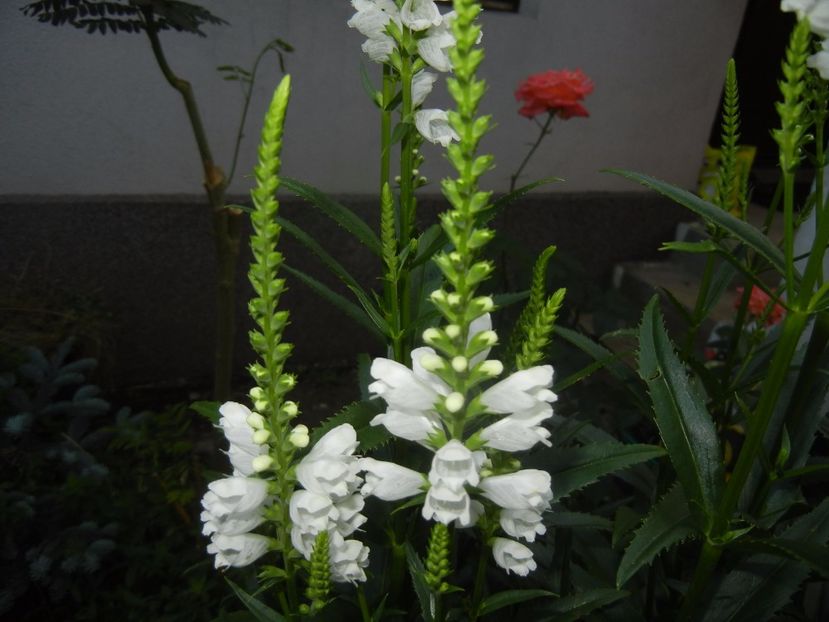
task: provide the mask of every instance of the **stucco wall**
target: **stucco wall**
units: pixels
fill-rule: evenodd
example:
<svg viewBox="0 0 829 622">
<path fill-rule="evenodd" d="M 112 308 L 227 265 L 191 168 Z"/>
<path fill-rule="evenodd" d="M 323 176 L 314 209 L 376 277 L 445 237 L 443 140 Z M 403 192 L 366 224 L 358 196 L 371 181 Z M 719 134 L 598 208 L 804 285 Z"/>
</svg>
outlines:
<svg viewBox="0 0 829 622">
<path fill-rule="evenodd" d="M 559 175 L 568 180 L 553 191 L 632 191 L 631 184 L 596 171 L 613 165 L 640 170 L 692 187 L 718 102 L 725 61 L 732 51 L 746 0 L 524 0 L 521 15 L 490 13 L 483 17 L 487 58 L 482 70 L 490 85 L 483 111 L 493 113 L 499 124 L 484 146 L 496 155 L 499 168 L 488 176 L 490 188 L 505 189 L 510 171 L 535 135 L 534 125 L 517 115 L 512 93 L 519 80 L 530 73 L 556 67 L 581 68 L 597 83 L 588 105 L 593 117 L 561 123 L 528 171 L 530 176 Z M 0 194 L 71 194 L 75 195 L 199 193 L 201 176 L 192 136 L 178 95 L 163 81 L 143 35 L 91 35 L 69 28 L 53 28 L 23 16 L 18 10 L 25 0 L 0 2 Z M 232 23 L 228 27 L 207 27 L 208 38 L 165 32 L 163 41 L 174 69 L 194 84 L 217 161 L 228 165 L 241 102 L 238 84 L 222 81 L 214 68 L 222 64 L 248 65 L 266 42 L 278 35 L 294 44 L 298 51 L 287 60 L 296 83 L 286 140 L 284 173 L 308 180 L 333 193 L 370 193 L 375 186 L 377 118 L 362 89 L 359 76 L 361 36 L 344 25 L 352 11 L 347 0 L 201 0 L 203 4 Z M 248 134 L 253 138 L 278 72 L 273 64 L 262 73 L 252 107 Z M 435 179 L 447 169 L 438 149 L 427 146 L 426 174 Z M 240 172 L 250 171 L 254 152 L 253 139 L 244 144 Z M 428 101 L 436 107 L 447 103 L 443 88 Z M 232 191 L 244 193 L 250 184 L 238 175 Z"/>
</svg>

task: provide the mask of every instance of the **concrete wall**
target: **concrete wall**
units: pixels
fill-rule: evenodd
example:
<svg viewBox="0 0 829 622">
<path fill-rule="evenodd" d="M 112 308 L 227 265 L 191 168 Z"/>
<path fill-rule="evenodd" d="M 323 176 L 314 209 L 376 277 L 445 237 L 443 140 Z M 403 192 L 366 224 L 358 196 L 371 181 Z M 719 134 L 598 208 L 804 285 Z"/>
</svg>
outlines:
<svg viewBox="0 0 829 622">
<path fill-rule="evenodd" d="M 632 190 L 628 182 L 596 172 L 604 166 L 624 166 L 692 187 L 717 106 L 725 62 L 732 50 L 747 0 L 524 0 L 521 14 L 488 13 L 483 17 L 487 58 L 482 70 L 490 85 L 483 111 L 493 113 L 499 124 L 484 146 L 496 155 L 499 168 L 488 177 L 491 188 L 502 189 L 536 131 L 533 124 L 517 115 L 512 92 L 525 75 L 551 68 L 582 68 L 597 84 L 587 103 L 593 117 L 560 123 L 528 171 L 529 176 L 559 175 L 568 179 L 559 192 Z M 200 192 L 201 174 L 193 141 L 179 97 L 163 80 L 143 35 L 97 35 L 41 24 L 17 11 L 25 0 L 8 0 L 0 5 L 0 194 L 132 195 Z M 298 51 L 287 60 L 296 82 L 285 152 L 285 173 L 307 180 L 334 193 L 369 193 L 375 188 L 377 118 L 360 85 L 361 36 L 344 25 L 352 11 L 347 0 L 201 0 L 204 5 L 232 23 L 227 27 L 206 27 L 208 38 L 166 32 L 162 38 L 174 69 L 194 84 L 217 161 L 228 166 L 241 102 L 238 84 L 222 81 L 214 68 L 224 63 L 249 66 L 259 49 L 276 35 L 293 43 Z M 262 72 L 253 103 L 240 172 L 251 170 L 260 116 L 279 74 L 273 63 Z M 427 145 L 427 176 L 440 178 L 448 168 L 438 149 Z M 249 183 L 238 175 L 232 191 L 246 193 Z M 445 91 L 431 96 L 429 106 L 446 105 Z"/>
</svg>

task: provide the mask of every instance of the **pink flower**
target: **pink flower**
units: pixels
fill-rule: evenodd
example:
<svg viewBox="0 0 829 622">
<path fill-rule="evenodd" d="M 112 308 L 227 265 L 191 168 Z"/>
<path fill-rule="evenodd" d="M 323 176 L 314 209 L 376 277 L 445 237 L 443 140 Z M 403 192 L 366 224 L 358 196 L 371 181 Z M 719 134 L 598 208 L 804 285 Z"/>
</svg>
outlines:
<svg viewBox="0 0 829 622">
<path fill-rule="evenodd" d="M 580 70 L 573 71 L 565 70 L 550 70 L 529 76 L 519 87 L 514 94 L 517 100 L 525 103 L 518 112 L 529 119 L 545 112 L 549 112 L 557 115 L 563 119 L 567 119 L 575 116 L 586 117 L 590 115 L 581 103 L 583 99 L 593 91 L 594 86 L 591 80 Z"/>
<path fill-rule="evenodd" d="M 752 286 L 748 306 L 748 311 L 749 315 L 756 319 L 765 318 L 765 323 L 767 327 L 777 324 L 782 320 L 785 313 L 785 308 L 779 303 L 775 301 L 764 291 L 756 286 Z M 738 308 L 745 288 L 739 287 L 737 290 L 738 297 L 735 301 L 735 307 Z"/>
</svg>

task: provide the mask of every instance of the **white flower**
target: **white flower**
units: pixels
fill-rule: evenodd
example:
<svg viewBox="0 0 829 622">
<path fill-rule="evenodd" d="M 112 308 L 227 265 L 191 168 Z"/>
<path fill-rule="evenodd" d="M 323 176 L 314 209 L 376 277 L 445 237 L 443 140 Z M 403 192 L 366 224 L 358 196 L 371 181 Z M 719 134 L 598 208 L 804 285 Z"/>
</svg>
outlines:
<svg viewBox="0 0 829 622">
<path fill-rule="evenodd" d="M 234 402 L 225 402 L 219 409 L 220 414 L 219 425 L 229 443 L 227 454 L 233 468 L 235 476 L 248 476 L 254 474 L 253 461 L 257 456 L 265 454 L 268 450 L 267 446 L 258 444 L 254 440 L 255 429 L 247 422 L 253 414 L 248 408 L 241 404 Z"/>
<path fill-rule="evenodd" d="M 809 57 L 807 61 L 808 66 L 818 71 L 821 77 L 826 80 L 829 80 L 829 41 L 825 40 L 821 42 L 822 50 Z"/>
<path fill-rule="evenodd" d="M 431 0 L 405 0 L 400 12 L 400 18 L 403 24 L 412 30 L 417 31 L 425 30 L 431 27 L 440 25 L 442 21 L 442 17 L 436 4 Z"/>
<path fill-rule="evenodd" d="M 467 483 L 476 487 L 480 480 L 480 469 L 485 457 L 484 452 L 472 452 L 459 441 L 454 438 L 440 448 L 435 454 L 428 477 L 429 481 L 433 486 L 444 485 L 455 491 L 461 491 Z"/>
<path fill-rule="evenodd" d="M 374 496 L 386 501 L 395 501 L 418 494 L 422 489 L 425 482 L 422 474 L 394 463 L 376 460 L 372 458 L 362 458 L 359 462 L 360 471 L 365 471 L 365 483 L 360 491 L 365 496 Z"/>
<path fill-rule="evenodd" d="M 267 481 L 255 478 L 232 477 L 217 480 L 212 482 L 208 485 L 208 490 L 202 501 L 202 506 L 213 515 L 219 518 L 224 518 L 230 515 L 244 515 L 254 511 L 259 511 L 263 506 L 267 497 Z"/>
<path fill-rule="evenodd" d="M 315 536 L 322 531 L 327 530 L 331 521 L 337 520 L 338 512 L 329 497 L 319 494 L 304 490 L 297 490 L 292 494 L 289 504 L 289 512 L 294 529 L 302 533 L 309 533 Z M 306 551 L 295 544 L 296 548 L 305 555 Z M 310 549 L 306 553 L 310 556 Z"/>
<path fill-rule="evenodd" d="M 357 460 L 349 456 L 321 456 L 310 460 L 310 453 L 296 467 L 296 478 L 305 490 L 330 497 L 334 501 L 340 501 L 353 493 L 359 486 L 361 480 L 357 475 Z"/>
<path fill-rule="evenodd" d="M 542 522 L 542 517 L 540 513 L 532 510 L 508 509 L 502 509 L 500 513 L 499 521 L 502 528 L 508 535 L 518 538 L 522 538 L 530 542 L 534 542 L 537 535 L 543 535 L 546 531 L 546 527 Z"/>
<path fill-rule="evenodd" d="M 355 29 L 368 38 L 376 38 L 386 35 L 386 28 L 389 22 L 393 19 L 399 23 L 399 11 L 393 0 L 352 0 L 352 5 L 357 12 L 347 22 L 348 27 Z"/>
<path fill-rule="evenodd" d="M 544 407 L 538 407 L 534 409 L 519 412 L 503 418 L 481 430 L 480 435 L 488 447 L 511 452 L 528 450 L 540 441 L 549 447 L 551 443 L 547 440 L 551 433 L 539 424 L 553 415 L 552 410 Z"/>
<path fill-rule="evenodd" d="M 412 413 L 390 409 L 372 418 L 371 425 L 382 425 L 394 436 L 407 440 L 418 442 L 425 442 L 430 435 L 440 429 L 439 417 L 433 413 Z"/>
<path fill-rule="evenodd" d="M 340 534 L 332 533 L 329 542 L 329 556 L 331 564 L 331 579 L 336 582 L 349 582 L 354 584 L 367 580 L 364 570 L 368 565 L 369 548 L 356 540 L 345 540 Z"/>
<path fill-rule="evenodd" d="M 431 487 L 427 493 L 422 510 L 423 519 L 432 520 L 445 524 L 455 521 L 459 527 L 467 527 L 476 523 L 483 510 L 481 504 L 471 500 L 470 495 L 462 488 L 456 491 L 442 482 Z"/>
<path fill-rule="evenodd" d="M 419 39 L 417 46 L 420 57 L 433 68 L 441 72 L 449 72 L 452 68 L 449 51 L 457 44 L 451 29 L 451 22 L 457 15 L 452 11 L 443 16 L 441 24 L 429 30 L 424 38 Z"/>
<path fill-rule="evenodd" d="M 415 125 L 420 134 L 427 140 L 435 144 L 439 144 L 446 148 L 453 140 L 458 141 L 459 137 L 453 128 L 449 124 L 447 112 L 437 109 L 418 110 L 415 114 Z"/>
<path fill-rule="evenodd" d="M 374 62 L 383 63 L 388 61 L 396 46 L 394 40 L 389 36 L 384 35 L 379 37 L 367 39 L 361 46 L 362 51 Z"/>
<path fill-rule="evenodd" d="M 343 536 L 349 536 L 362 526 L 368 519 L 360 513 L 366 504 L 361 493 L 356 493 L 338 502 L 334 505 L 337 515 L 335 526 L 336 532 Z"/>
<path fill-rule="evenodd" d="M 303 460 L 313 460 L 325 456 L 348 456 L 352 455 L 358 446 L 358 442 L 355 429 L 349 424 L 342 424 L 328 431 L 314 446 L 309 453 Z"/>
<path fill-rule="evenodd" d="M 216 555 L 215 562 L 215 568 L 232 567 L 245 567 L 266 553 L 270 542 L 267 537 L 255 534 L 225 535 L 218 534 L 213 537 L 211 542 L 207 547 L 207 553 Z"/>
<path fill-rule="evenodd" d="M 414 75 L 412 81 L 412 102 L 415 107 L 420 107 L 424 102 L 426 98 L 432 90 L 437 79 L 437 75 L 431 72 L 425 70 L 421 70 Z"/>
<path fill-rule="evenodd" d="M 507 509 L 521 509 L 539 512 L 549 509 L 553 494 L 551 490 L 551 478 L 548 472 L 534 469 L 525 469 L 510 474 L 487 477 L 480 482 L 479 486 L 484 496 L 501 507 Z"/>
<path fill-rule="evenodd" d="M 829 1 L 825 0 L 782 0 L 781 5 L 781 10 L 786 11 L 792 11 L 796 12 L 799 20 L 808 19 L 811 31 L 823 37 L 829 37 Z"/>
<path fill-rule="evenodd" d="M 549 365 L 534 367 L 516 372 L 492 386 L 481 394 L 480 400 L 492 413 L 506 414 L 539 409 L 553 411 L 548 404 L 557 401 L 557 396 L 548 388 L 552 385 L 553 375 L 553 368 Z"/>
<path fill-rule="evenodd" d="M 494 538 L 492 548 L 494 559 L 499 566 L 506 570 L 508 574 L 512 572 L 520 576 L 526 576 L 537 568 L 537 565 L 533 558 L 533 553 L 529 548 L 515 541 L 503 538 Z"/>
</svg>

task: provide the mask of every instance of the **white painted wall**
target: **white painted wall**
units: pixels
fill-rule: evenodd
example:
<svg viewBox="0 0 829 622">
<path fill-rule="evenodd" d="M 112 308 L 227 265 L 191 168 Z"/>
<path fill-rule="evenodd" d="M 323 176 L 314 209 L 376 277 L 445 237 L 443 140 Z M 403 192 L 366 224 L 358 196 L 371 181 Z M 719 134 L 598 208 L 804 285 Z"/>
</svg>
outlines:
<svg viewBox="0 0 829 622">
<path fill-rule="evenodd" d="M 733 48 L 747 0 L 524 0 L 522 14 L 487 13 L 483 18 L 487 56 L 482 71 L 490 84 L 483 111 L 494 114 L 499 125 L 483 145 L 497 157 L 498 169 L 489 175 L 488 185 L 502 190 L 536 132 L 534 124 L 519 116 L 512 92 L 525 75 L 551 68 L 581 68 L 595 80 L 596 90 L 586 103 L 593 116 L 560 123 L 527 172 L 530 177 L 557 175 L 568 179 L 557 191 L 634 190 L 630 183 L 596 171 L 613 165 L 639 170 L 687 186 L 693 186 L 717 106 L 725 63 Z M 145 35 L 90 35 L 74 29 L 45 26 L 17 11 L 25 0 L 4 0 L 0 10 L 0 194 L 151 194 L 200 192 L 201 173 L 195 147 L 179 96 L 165 83 L 153 60 Z M 284 172 L 339 194 L 375 191 L 377 118 L 360 85 L 361 36 L 344 25 L 352 11 L 347 0 L 201 0 L 203 4 L 232 23 L 230 27 L 207 27 L 208 38 L 172 33 L 161 35 L 173 68 L 194 85 L 217 162 L 228 166 L 241 102 L 237 84 L 221 81 L 214 67 L 221 64 L 249 65 L 264 43 L 278 35 L 294 44 L 298 51 L 287 60 L 295 85 L 284 154 Z M 246 173 L 252 166 L 259 120 L 279 73 L 273 65 L 261 74 L 239 171 Z M 426 146 L 426 175 L 439 178 L 449 169 L 436 147 Z M 434 93 L 428 105 L 445 106 L 446 92 Z M 250 183 L 238 175 L 232 190 L 245 193 Z"/>
</svg>

